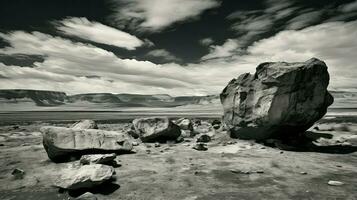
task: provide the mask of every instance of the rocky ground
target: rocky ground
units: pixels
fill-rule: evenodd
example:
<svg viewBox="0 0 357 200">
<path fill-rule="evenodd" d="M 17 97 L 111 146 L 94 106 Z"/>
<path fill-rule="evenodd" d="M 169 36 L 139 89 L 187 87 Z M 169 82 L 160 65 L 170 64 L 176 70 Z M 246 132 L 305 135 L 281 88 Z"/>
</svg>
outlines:
<svg viewBox="0 0 357 200">
<path fill-rule="evenodd" d="M 357 136 L 355 118 L 344 119 L 338 118 L 325 119 L 319 122 L 318 128 L 312 128 L 307 134 L 316 140 L 304 148 L 292 148 L 282 145 L 276 141 L 270 141 L 264 145 L 253 141 L 231 139 L 222 128 L 216 129 L 206 124 L 211 124 L 212 120 L 195 127 L 196 131 L 212 136 L 212 140 L 207 143 L 207 151 L 199 151 L 192 148 L 196 145 L 196 138 L 186 138 L 180 143 L 143 143 L 138 140 L 138 145 L 133 147 L 136 153 L 119 155 L 116 159 L 120 165 L 115 166 L 116 180 L 89 190 L 99 199 L 136 199 L 161 199 L 165 200 L 184 199 L 189 200 L 212 199 L 357 199 Z M 42 138 L 39 128 L 49 123 L 37 123 L 13 125 L 4 125 L 0 127 L 0 199 L 52 200 L 59 199 L 74 199 L 87 190 L 67 192 L 54 188 L 53 184 L 69 165 L 77 165 L 79 161 L 64 163 L 54 163 L 50 161 L 42 145 Z M 111 124 L 99 121 L 98 128 L 102 130 L 127 131 L 132 127 L 130 123 L 119 123 Z M 64 122 L 49 125 L 68 127 L 73 124 Z M 24 174 L 14 171 L 14 169 L 24 170 Z"/>
</svg>

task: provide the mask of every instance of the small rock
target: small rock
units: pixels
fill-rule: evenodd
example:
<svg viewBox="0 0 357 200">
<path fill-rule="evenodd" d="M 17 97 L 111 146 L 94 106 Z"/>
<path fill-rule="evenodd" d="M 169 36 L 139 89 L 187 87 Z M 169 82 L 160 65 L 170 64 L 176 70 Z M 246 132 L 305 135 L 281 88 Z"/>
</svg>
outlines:
<svg viewBox="0 0 357 200">
<path fill-rule="evenodd" d="M 19 129 L 19 126 L 17 125 L 15 125 L 11 128 L 15 129 Z"/>
<path fill-rule="evenodd" d="M 15 168 L 12 172 L 11 174 L 13 175 L 15 179 L 23 179 L 24 174 L 25 176 L 25 171 L 21 169 L 17 168 Z"/>
<path fill-rule="evenodd" d="M 83 194 L 76 198 L 76 200 L 97 200 L 97 197 L 93 194 L 89 192 L 87 192 Z"/>
<path fill-rule="evenodd" d="M 328 185 L 335 186 L 340 186 L 345 184 L 343 182 L 330 180 L 329 182 L 328 180 Z"/>
<path fill-rule="evenodd" d="M 205 142 L 210 142 L 211 141 L 211 137 L 205 134 L 201 134 L 201 136 L 200 134 L 196 140 L 198 142 L 207 143 Z"/>
<path fill-rule="evenodd" d="M 80 163 L 84 165 L 89 164 L 105 164 L 112 163 L 116 157 L 116 154 L 114 153 L 110 153 L 112 154 L 99 154 L 83 155 L 80 160 Z"/>
<path fill-rule="evenodd" d="M 265 172 L 262 170 L 259 170 L 255 171 L 255 173 L 258 173 L 261 174 Z"/>
<path fill-rule="evenodd" d="M 193 145 L 193 149 L 200 151 L 205 151 L 209 149 L 204 145 L 206 144 L 203 143 L 196 143 L 194 147 Z"/>
<path fill-rule="evenodd" d="M 156 143 L 155 142 L 154 147 L 160 147 L 160 143 Z"/>
<path fill-rule="evenodd" d="M 138 146 L 140 144 L 136 141 L 133 141 L 132 144 L 132 146 Z"/>
<path fill-rule="evenodd" d="M 192 131 L 193 129 L 193 124 L 191 120 L 186 118 L 180 118 L 182 119 L 178 119 L 176 122 L 177 125 L 183 130 L 187 130 Z"/>
<path fill-rule="evenodd" d="M 226 143 L 229 145 L 235 144 L 237 142 L 235 141 L 231 141 L 233 140 L 229 141 Z"/>
<path fill-rule="evenodd" d="M 152 153 L 151 152 L 151 150 L 147 149 L 146 152 L 148 154 Z"/>
<path fill-rule="evenodd" d="M 308 173 L 306 172 L 300 172 L 300 174 L 305 175 Z"/>
</svg>

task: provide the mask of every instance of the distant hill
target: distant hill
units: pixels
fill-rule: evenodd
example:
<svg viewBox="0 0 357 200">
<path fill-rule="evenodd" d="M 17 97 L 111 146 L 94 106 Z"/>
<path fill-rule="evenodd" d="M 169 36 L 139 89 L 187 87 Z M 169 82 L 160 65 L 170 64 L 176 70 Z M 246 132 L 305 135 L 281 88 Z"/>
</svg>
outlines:
<svg viewBox="0 0 357 200">
<path fill-rule="evenodd" d="M 0 110 L 18 110 L 31 108 L 33 109 L 37 107 L 43 109 L 49 108 L 64 109 L 71 108 L 68 110 L 79 109 L 85 110 L 88 109 L 103 109 L 139 107 L 154 108 L 164 108 L 179 107 L 187 109 L 204 107 L 207 108 L 221 108 L 219 97 L 219 95 L 197 96 L 181 96 L 175 97 L 165 94 L 144 95 L 142 94 L 130 94 L 124 93 L 120 94 L 104 93 L 93 93 L 85 94 L 67 95 L 63 92 L 36 90 L 32 90 L 11 89 L 7 90 L 0 90 Z M 329 91 L 335 98 L 334 104 L 330 107 L 339 108 L 357 108 L 357 92 L 335 91 Z"/>
<path fill-rule="evenodd" d="M 138 94 L 130 94 L 94 93 L 70 95 L 66 95 L 66 93 L 62 92 L 35 90 L 21 90 L 18 89 L 14 90 L 0 90 L 0 104 L 6 104 L 9 106 L 14 106 L 17 104 L 25 103 L 29 105 L 44 107 L 58 106 L 63 105 L 81 105 L 96 104 L 100 108 L 101 105 L 112 107 L 174 107 L 194 104 L 200 105 L 200 104 L 204 105 L 209 104 L 218 99 L 218 96 L 214 95 L 206 96 L 185 96 L 175 97 L 165 94 L 146 95 Z"/>
</svg>

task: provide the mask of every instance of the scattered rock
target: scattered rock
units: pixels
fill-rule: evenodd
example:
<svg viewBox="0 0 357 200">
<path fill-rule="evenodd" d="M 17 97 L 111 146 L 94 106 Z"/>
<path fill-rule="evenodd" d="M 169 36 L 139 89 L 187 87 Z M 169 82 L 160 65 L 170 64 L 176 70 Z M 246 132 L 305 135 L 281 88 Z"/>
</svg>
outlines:
<svg viewBox="0 0 357 200">
<path fill-rule="evenodd" d="M 98 129 L 98 127 L 95 121 L 91 120 L 82 120 L 80 121 L 75 123 L 69 128 L 78 129 Z"/>
<path fill-rule="evenodd" d="M 142 141 L 146 142 L 163 141 L 172 140 L 176 140 L 181 134 L 181 132 L 180 127 L 175 124 L 166 117 L 152 117 L 150 118 L 144 118 L 134 119 L 133 121 L 133 125 L 136 133 L 138 134 Z"/>
<path fill-rule="evenodd" d="M 160 147 L 160 143 L 157 143 L 157 141 L 154 145 L 154 147 Z"/>
<path fill-rule="evenodd" d="M 206 143 L 211 141 L 211 137 L 205 134 L 202 134 L 198 136 L 196 140 L 196 142 L 201 143 L 199 142 Z"/>
<path fill-rule="evenodd" d="M 186 130 L 193 131 L 193 124 L 191 120 L 186 118 L 181 118 L 177 120 L 176 123 L 182 130 Z"/>
<path fill-rule="evenodd" d="M 93 194 L 89 192 L 87 192 L 83 194 L 76 198 L 76 200 L 97 200 L 97 197 Z"/>
<path fill-rule="evenodd" d="M 105 182 L 113 179 L 115 174 L 114 168 L 110 166 L 99 164 L 93 164 L 91 165 L 85 165 L 78 167 L 73 168 L 71 167 L 64 169 L 61 174 L 55 182 L 54 186 L 64 189 L 70 190 L 87 189 L 92 188 Z"/>
<path fill-rule="evenodd" d="M 229 140 L 231 141 L 226 142 L 226 144 L 230 145 L 238 143 L 235 141 Z"/>
<path fill-rule="evenodd" d="M 345 184 L 343 182 L 330 180 L 329 182 L 328 180 L 328 185 L 335 186 L 340 186 Z"/>
<path fill-rule="evenodd" d="M 12 125 L 12 129 L 19 129 L 19 126 L 18 125 L 14 125 L 13 127 Z"/>
<path fill-rule="evenodd" d="M 25 175 L 25 171 L 21 169 L 17 168 L 15 168 L 12 172 L 11 174 L 13 175 L 15 179 L 23 179 L 24 175 Z"/>
<path fill-rule="evenodd" d="M 216 119 L 211 123 L 213 128 L 215 129 L 219 129 L 221 126 L 221 121 Z"/>
<path fill-rule="evenodd" d="M 126 133 L 111 131 L 107 131 L 91 129 L 78 129 L 58 127 L 53 127 L 47 126 L 40 129 L 43 135 L 43 145 L 50 159 L 55 162 L 62 162 L 69 161 L 71 157 L 79 157 L 85 154 L 110 153 L 121 153 L 130 152 L 132 149 L 132 145 L 130 141 L 130 137 Z"/>
<path fill-rule="evenodd" d="M 84 165 L 91 164 L 108 164 L 113 163 L 115 158 L 116 158 L 116 154 L 114 153 L 110 153 L 112 154 L 99 154 L 83 155 L 80 160 L 80 163 Z"/>
<path fill-rule="evenodd" d="M 247 73 L 240 75 L 237 79 L 233 79 L 222 92 L 220 96 L 224 111 L 224 124 L 229 128 L 231 136 L 246 139 L 265 139 L 273 137 L 284 137 L 295 136 L 305 131 L 310 127 L 326 113 L 328 106 L 332 104 L 333 98 L 327 90 L 329 82 L 329 76 L 326 64 L 322 61 L 314 58 L 305 62 L 299 63 L 288 63 L 284 62 L 270 63 L 263 63 L 258 66 L 254 75 Z"/>
<path fill-rule="evenodd" d="M 204 151 L 208 150 L 208 149 L 204 143 L 196 143 L 192 148 L 199 151 Z"/>
</svg>

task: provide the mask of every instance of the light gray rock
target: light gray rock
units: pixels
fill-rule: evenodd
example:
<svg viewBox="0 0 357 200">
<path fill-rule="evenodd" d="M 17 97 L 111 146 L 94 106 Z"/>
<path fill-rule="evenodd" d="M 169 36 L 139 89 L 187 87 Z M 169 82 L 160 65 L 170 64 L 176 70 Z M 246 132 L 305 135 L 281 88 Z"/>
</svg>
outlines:
<svg viewBox="0 0 357 200">
<path fill-rule="evenodd" d="M 339 186 L 344 185 L 344 183 L 339 181 L 330 180 L 329 182 L 328 180 L 328 185 L 335 186 Z"/>
<path fill-rule="evenodd" d="M 76 200 L 97 200 L 97 197 L 93 194 L 89 192 L 87 192 L 77 197 Z"/>
<path fill-rule="evenodd" d="M 116 157 L 116 154 L 114 153 L 110 153 L 112 154 L 97 154 L 83 155 L 80 159 L 80 163 L 84 165 L 89 164 L 105 164 L 113 162 Z"/>
<path fill-rule="evenodd" d="M 177 120 L 176 123 L 182 130 L 186 130 L 193 131 L 193 124 L 191 120 L 186 118 L 181 118 Z"/>
<path fill-rule="evenodd" d="M 255 74 L 246 73 L 241 75 L 236 79 L 231 80 L 222 92 L 220 96 L 224 111 L 224 115 L 223 120 L 225 125 L 230 131 L 231 136 L 246 139 L 264 139 L 274 137 L 290 137 L 302 133 L 314 124 L 318 120 L 325 115 L 328 106 L 333 103 L 333 98 L 327 90 L 329 82 L 329 76 L 326 64 L 322 61 L 314 58 L 305 62 L 297 63 L 275 62 L 277 63 L 262 63 L 256 69 Z"/>
<path fill-rule="evenodd" d="M 113 179 L 115 174 L 114 168 L 110 166 L 98 164 L 94 164 L 90 165 L 85 165 L 78 167 L 68 167 L 62 171 L 60 176 L 55 180 L 54 186 L 64 189 L 70 190 L 87 189 L 95 187 L 105 182 Z"/>
<path fill-rule="evenodd" d="M 75 123 L 69 128 L 80 129 L 98 129 L 98 127 L 95 121 L 91 120 L 82 120 L 80 121 Z"/>
<path fill-rule="evenodd" d="M 147 142 L 165 141 L 170 140 L 175 140 L 181 135 L 181 131 L 180 127 L 175 124 L 166 117 L 152 117 L 150 118 L 144 118 L 134 119 L 133 122 L 133 126 L 135 131 L 139 136 L 142 141 Z"/>
<path fill-rule="evenodd" d="M 111 131 L 107 131 L 91 129 L 78 129 L 46 126 L 41 128 L 40 130 L 43 136 L 43 144 L 48 156 L 52 161 L 57 162 L 63 162 L 71 160 L 73 158 L 78 158 L 82 155 L 88 154 L 107 153 L 126 153 L 131 151 L 133 147 L 130 140 L 130 136 L 125 133 L 121 132 Z"/>
</svg>

